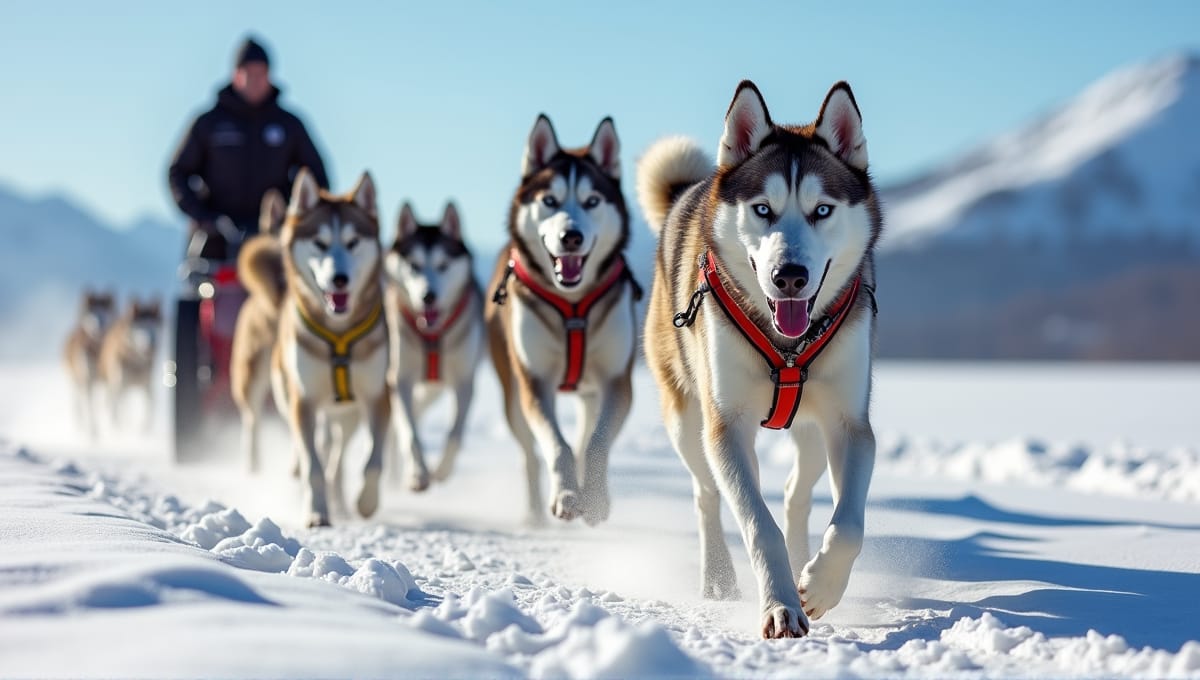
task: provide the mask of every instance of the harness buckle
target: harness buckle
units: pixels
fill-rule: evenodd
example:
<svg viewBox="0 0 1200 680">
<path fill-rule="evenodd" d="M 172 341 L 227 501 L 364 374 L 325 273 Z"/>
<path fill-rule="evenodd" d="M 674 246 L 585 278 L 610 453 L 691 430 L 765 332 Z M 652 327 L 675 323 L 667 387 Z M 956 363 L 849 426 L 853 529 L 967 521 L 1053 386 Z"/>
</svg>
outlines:
<svg viewBox="0 0 1200 680">
<path fill-rule="evenodd" d="M 781 371 L 796 368 L 795 366 L 787 366 L 781 368 L 773 367 L 770 374 L 771 380 L 776 387 L 785 386 L 793 386 L 802 385 L 807 382 L 808 376 L 808 367 L 800 367 L 799 382 L 790 381 L 782 382 Z"/>
<path fill-rule="evenodd" d="M 587 319 L 584 317 L 572 317 L 574 318 L 569 318 L 564 321 L 564 326 L 567 331 L 579 330 L 579 331 L 587 329 Z"/>
<path fill-rule="evenodd" d="M 330 361 L 332 366 L 339 367 L 348 367 L 352 361 L 349 354 L 345 354 L 331 353 Z"/>
</svg>

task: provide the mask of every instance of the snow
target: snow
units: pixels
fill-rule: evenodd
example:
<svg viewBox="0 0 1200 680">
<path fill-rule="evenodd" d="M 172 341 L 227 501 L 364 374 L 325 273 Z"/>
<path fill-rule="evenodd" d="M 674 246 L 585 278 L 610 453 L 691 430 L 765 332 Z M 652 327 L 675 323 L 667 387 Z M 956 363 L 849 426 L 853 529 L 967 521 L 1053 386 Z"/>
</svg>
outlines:
<svg viewBox="0 0 1200 680">
<path fill-rule="evenodd" d="M 798 642 L 757 639 L 755 601 L 709 602 L 699 597 L 698 549 L 689 478 L 669 447 L 645 369 L 635 373 L 636 408 L 613 452 L 613 518 L 599 528 L 553 523 L 537 529 L 523 525 L 524 472 L 499 412 L 495 381 L 484 366 L 460 464 L 453 479 L 419 496 L 389 487 L 379 516 L 371 520 L 335 518 L 335 528 L 304 530 L 282 427 L 268 428 L 266 471 L 247 477 L 231 446 L 216 446 L 212 461 L 175 467 L 164 456 L 165 421 L 151 440 L 110 432 L 96 445 L 79 440 L 62 414 L 67 392 L 57 365 L 0 366 L 5 386 L 0 399 L 0 582 L 0 676 L 75 677 L 288 677 L 337 676 L 601 678 L 614 677 L 945 677 L 1200 677 L 1200 632 L 1195 623 L 1200 586 L 1200 463 L 1194 417 L 1200 370 L 1192 366 L 1137 367 L 883 363 L 873 398 L 881 451 L 868 510 L 867 542 L 844 601 Z M 760 449 L 767 502 L 779 513 L 790 451 L 778 437 L 764 437 Z M 748 562 L 729 515 L 725 520 L 743 593 L 753 592 Z M 822 482 L 811 528 L 818 535 L 833 507 Z M 449 424 L 443 404 L 434 410 L 427 440 L 438 442 Z M 347 484 L 353 489 L 365 451 L 348 455 Z"/>
</svg>

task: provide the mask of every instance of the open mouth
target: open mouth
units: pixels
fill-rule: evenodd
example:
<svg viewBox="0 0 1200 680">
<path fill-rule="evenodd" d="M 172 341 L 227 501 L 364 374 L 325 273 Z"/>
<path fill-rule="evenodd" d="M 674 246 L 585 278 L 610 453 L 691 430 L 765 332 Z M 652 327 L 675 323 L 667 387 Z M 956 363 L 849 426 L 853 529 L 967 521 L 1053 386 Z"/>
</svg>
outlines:
<svg viewBox="0 0 1200 680">
<path fill-rule="evenodd" d="M 588 255 L 576 254 L 567 254 L 559 256 L 553 256 L 555 276 L 559 284 L 569 287 L 578 285 L 582 279 L 582 271 Z"/>
<path fill-rule="evenodd" d="M 779 300 L 768 298 L 768 305 L 772 313 L 773 322 L 777 331 L 788 338 L 798 338 L 804 335 L 809 327 L 811 312 L 816 299 L 815 295 L 810 299 L 789 299 Z"/>
<path fill-rule="evenodd" d="M 326 303 L 330 311 L 335 314 L 342 314 L 349 310 L 349 302 L 350 294 L 347 292 L 326 292 L 325 297 Z"/>
<path fill-rule="evenodd" d="M 440 316 L 440 312 L 437 308 L 430 306 L 425 306 L 421 313 L 419 319 L 424 329 L 429 330 L 436 327 Z"/>
</svg>

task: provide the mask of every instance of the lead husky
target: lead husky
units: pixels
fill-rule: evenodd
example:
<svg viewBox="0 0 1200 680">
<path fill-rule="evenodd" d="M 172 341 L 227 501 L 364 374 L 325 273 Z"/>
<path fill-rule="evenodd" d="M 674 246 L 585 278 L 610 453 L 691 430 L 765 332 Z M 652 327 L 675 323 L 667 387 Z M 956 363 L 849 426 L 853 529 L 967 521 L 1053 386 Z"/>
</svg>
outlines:
<svg viewBox="0 0 1200 680">
<path fill-rule="evenodd" d="M 396 239 L 384 260 L 389 283 L 386 290 L 392 343 L 389 382 L 393 395 L 393 416 L 401 450 L 407 460 L 408 486 L 417 492 L 427 488 L 431 479 L 417 432 L 417 421 L 424 410 L 446 388 L 454 394 L 454 414 L 441 459 L 431 475 L 437 482 L 448 479 L 461 445 L 462 435 L 473 394 L 474 378 L 482 343 L 482 295 L 474 275 L 471 255 L 462 239 L 460 216 L 453 202 L 447 204 L 440 224 L 419 225 L 409 203 L 401 208 Z"/>
<path fill-rule="evenodd" d="M 873 339 L 873 250 L 883 224 L 877 196 L 867 173 L 867 152 L 859 111 L 848 84 L 838 83 L 830 90 L 813 125 L 775 125 L 756 86 L 742 81 L 727 113 L 715 169 L 695 143 L 674 137 L 655 144 L 639 164 L 638 194 L 648 221 L 661 236 L 645 334 L 646 359 L 660 387 L 665 421 L 674 446 L 692 474 L 701 536 L 703 593 L 716 599 L 737 597 L 733 568 L 720 523 L 720 492 L 726 493 L 742 532 L 758 583 L 764 638 L 795 637 L 808 633 L 808 617 L 818 618 L 840 601 L 863 540 L 865 503 L 876 447 L 868 413 Z M 754 444 L 760 426 L 789 430 L 799 452 L 785 491 L 786 531 L 780 532 L 762 496 Z M 808 525 L 813 486 L 829 462 L 835 509 L 820 549 L 810 561 Z"/>
<path fill-rule="evenodd" d="M 287 204 L 282 194 L 277 189 L 270 189 L 263 197 L 260 214 L 260 233 L 244 243 L 238 255 L 239 279 L 249 294 L 239 311 L 231 350 L 230 381 L 232 396 L 242 419 L 242 446 L 249 472 L 257 472 L 259 465 L 258 423 L 270 384 L 271 351 L 275 343 L 281 302 L 286 290 L 279 233 L 286 215 Z M 286 405 L 276 404 L 282 413 Z"/>
<path fill-rule="evenodd" d="M 83 296 L 76 324 L 69 334 L 64 350 L 64 362 L 74 386 L 77 417 L 91 438 L 95 438 L 97 434 L 97 421 L 95 411 L 95 393 L 100 384 L 99 360 L 102 342 L 115 314 L 115 303 L 111 293 L 96 293 L 88 289 Z"/>
<path fill-rule="evenodd" d="M 127 391 L 133 388 L 139 389 L 144 395 L 145 406 L 143 430 L 148 432 L 153 423 L 154 401 L 152 388 L 154 377 L 154 365 L 157 354 L 158 338 L 162 324 L 161 306 L 158 300 L 142 301 L 132 298 L 126 311 L 109 329 L 105 335 L 100 349 L 99 364 L 100 374 L 107 388 L 107 399 L 112 424 L 116 428 L 120 423 L 119 416 L 122 399 Z"/>
<path fill-rule="evenodd" d="M 330 495 L 335 508 L 342 505 L 341 455 L 347 441 L 365 416 L 372 445 L 356 507 L 363 516 L 370 516 L 377 508 L 383 445 L 390 414 L 385 378 L 388 359 L 388 332 L 383 316 L 381 261 L 375 190 L 371 177 L 365 172 L 352 192 L 338 197 L 322 191 L 306 168 L 297 177 L 279 241 L 287 290 L 281 301 L 277 338 L 272 355 L 272 380 L 277 404 L 284 405 L 299 460 L 309 526 L 329 525 Z M 273 267 L 253 267 L 244 274 L 255 278 L 263 289 L 273 285 Z"/>
<path fill-rule="evenodd" d="M 529 491 L 529 517 L 535 523 L 544 517 L 537 449 L 541 450 L 551 474 L 551 513 L 563 521 L 582 516 L 591 525 L 608 518 L 610 505 L 607 481 L 608 451 L 631 406 L 630 373 L 635 350 L 634 288 L 621 254 L 628 238 L 628 216 L 620 185 L 619 143 L 610 118 L 601 121 L 589 146 L 576 150 L 562 150 L 548 118 L 542 114 L 536 121 L 525 150 L 521 182 L 512 201 L 509 218 L 510 243 L 500 255 L 492 282 L 495 302 L 485 312 L 492 358 L 504 393 L 507 420 L 524 453 Z M 555 403 L 558 391 L 576 391 L 579 398 L 579 438 L 573 455 L 556 420 Z"/>
</svg>

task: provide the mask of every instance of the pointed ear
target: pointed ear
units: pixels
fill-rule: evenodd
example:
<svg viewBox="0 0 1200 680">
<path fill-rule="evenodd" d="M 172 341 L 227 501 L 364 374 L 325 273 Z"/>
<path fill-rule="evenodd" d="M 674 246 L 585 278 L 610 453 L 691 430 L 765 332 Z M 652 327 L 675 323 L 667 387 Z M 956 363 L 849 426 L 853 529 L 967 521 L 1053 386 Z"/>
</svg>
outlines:
<svg viewBox="0 0 1200 680">
<path fill-rule="evenodd" d="M 378 213 L 375 186 L 371 176 L 368 171 L 364 171 L 351 193 L 351 199 L 355 204 L 366 212 L 373 218 L 377 218 Z"/>
<path fill-rule="evenodd" d="M 826 97 L 814 126 L 816 135 L 822 139 L 834 153 L 848 164 L 860 170 L 866 170 L 868 163 L 868 155 L 866 141 L 863 132 L 861 115 L 850 87 L 846 82 L 842 81 L 833 86 Z"/>
<path fill-rule="evenodd" d="M 264 194 L 260 208 L 259 229 L 260 233 L 269 234 L 276 234 L 281 226 L 286 214 L 287 206 L 282 194 L 277 189 L 271 188 Z"/>
<path fill-rule="evenodd" d="M 288 213 L 296 215 L 306 213 L 316 207 L 320 199 L 320 188 L 312 173 L 306 167 L 301 169 L 297 175 L 293 184 L 291 199 L 288 208 Z"/>
<path fill-rule="evenodd" d="M 417 230 L 418 226 L 412 206 L 408 201 L 405 201 L 400 210 L 397 228 L 396 243 L 411 235 Z"/>
<path fill-rule="evenodd" d="M 762 141 L 770 132 L 773 126 L 764 101 L 757 87 L 750 80 L 743 80 L 739 85 L 725 118 L 725 127 L 718 152 L 717 163 L 720 168 L 738 164 L 758 151 Z"/>
<path fill-rule="evenodd" d="M 559 152 L 560 148 L 555 132 L 548 117 L 544 114 L 539 114 L 528 140 L 522 166 L 522 177 L 527 177 L 543 167 Z"/>
<path fill-rule="evenodd" d="M 461 240 L 461 223 L 458 209 L 453 201 L 449 201 L 446 205 L 441 224 L 441 230 L 444 235 L 455 240 Z"/>
<path fill-rule="evenodd" d="M 588 148 L 588 154 L 601 168 L 609 177 L 620 178 L 620 161 L 619 157 L 620 147 L 614 124 L 611 117 L 606 117 L 599 125 Z"/>
</svg>

